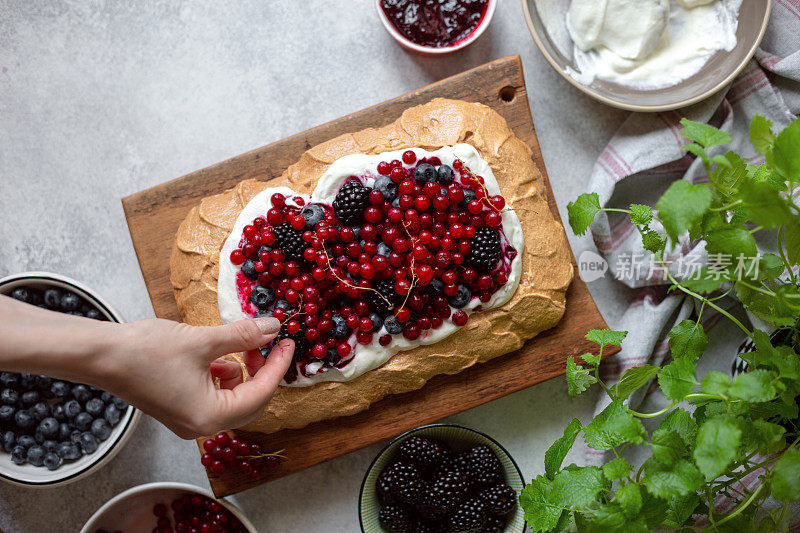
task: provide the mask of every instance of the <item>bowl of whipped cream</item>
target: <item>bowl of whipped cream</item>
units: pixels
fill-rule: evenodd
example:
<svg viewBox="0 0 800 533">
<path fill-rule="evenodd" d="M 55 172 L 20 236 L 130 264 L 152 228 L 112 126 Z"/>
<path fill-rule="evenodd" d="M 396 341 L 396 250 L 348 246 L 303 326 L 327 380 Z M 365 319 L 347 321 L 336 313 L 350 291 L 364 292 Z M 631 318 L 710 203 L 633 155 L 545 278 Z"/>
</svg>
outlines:
<svg viewBox="0 0 800 533">
<path fill-rule="evenodd" d="M 546 60 L 570 83 L 593 98 L 612 106 L 635 111 L 662 111 L 690 105 L 715 93 L 731 82 L 753 56 L 765 32 L 771 10 L 771 0 L 569 0 L 522 0 L 523 11 L 531 34 Z"/>
</svg>

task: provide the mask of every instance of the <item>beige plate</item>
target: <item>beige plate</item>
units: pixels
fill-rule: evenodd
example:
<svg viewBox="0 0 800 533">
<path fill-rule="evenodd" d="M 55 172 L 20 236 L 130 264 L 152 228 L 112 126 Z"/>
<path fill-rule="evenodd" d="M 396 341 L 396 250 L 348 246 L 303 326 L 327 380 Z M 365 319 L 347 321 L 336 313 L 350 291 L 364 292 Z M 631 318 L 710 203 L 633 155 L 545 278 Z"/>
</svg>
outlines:
<svg viewBox="0 0 800 533">
<path fill-rule="evenodd" d="M 578 82 L 566 72 L 567 68 L 576 69 L 571 57 L 565 57 L 554 43 L 545 27 L 536 5 L 536 0 L 521 0 L 525 18 L 530 31 L 541 52 L 554 69 L 570 83 L 588 95 L 605 104 L 624 109 L 647 112 L 668 110 L 686 106 L 702 100 L 723 88 L 742 70 L 753 55 L 764 35 L 771 10 L 771 0 L 743 0 L 739 13 L 739 21 L 737 29 L 737 44 L 731 52 L 717 52 L 700 72 L 672 87 L 654 90 L 639 90 L 600 80 L 595 80 L 587 86 Z"/>
</svg>

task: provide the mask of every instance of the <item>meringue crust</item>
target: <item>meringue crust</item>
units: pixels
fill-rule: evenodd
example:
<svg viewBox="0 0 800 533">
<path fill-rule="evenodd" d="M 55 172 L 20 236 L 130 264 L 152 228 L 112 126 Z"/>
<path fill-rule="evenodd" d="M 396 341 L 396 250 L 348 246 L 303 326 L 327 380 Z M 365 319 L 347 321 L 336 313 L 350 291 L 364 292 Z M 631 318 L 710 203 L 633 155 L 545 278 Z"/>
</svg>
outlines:
<svg viewBox="0 0 800 533">
<path fill-rule="evenodd" d="M 372 154 L 414 147 L 432 150 L 462 142 L 472 144 L 492 169 L 508 206 L 516 211 L 523 228 L 525 246 L 522 257 L 522 273 L 519 285 L 511 300 L 497 308 L 472 314 L 467 325 L 439 342 L 397 353 L 383 365 L 347 382 L 323 382 L 307 387 L 280 387 L 257 421 L 247 426 L 246 430 L 270 433 L 286 428 L 301 428 L 312 422 L 358 413 L 387 395 L 417 390 L 436 374 L 452 374 L 520 348 L 529 339 L 557 324 L 565 311 L 565 294 L 573 275 L 570 253 L 562 225 L 553 218 L 546 199 L 544 179 L 531 158 L 531 149 L 514 135 L 503 118 L 486 105 L 455 100 L 435 99 L 425 104 L 407 109 L 395 122 L 383 127 L 342 135 L 309 149 L 279 177 L 268 182 L 245 180 L 226 192 L 205 198 L 191 210 L 178 229 L 170 259 L 170 278 L 180 314 L 186 323 L 196 325 L 216 325 L 221 323 L 217 303 L 217 280 L 220 251 L 239 214 L 250 199 L 267 187 L 285 185 L 300 193 L 312 194 L 318 180 L 333 161 L 345 155 L 356 153 Z M 239 354 L 229 354 L 229 358 L 242 362 Z"/>
</svg>

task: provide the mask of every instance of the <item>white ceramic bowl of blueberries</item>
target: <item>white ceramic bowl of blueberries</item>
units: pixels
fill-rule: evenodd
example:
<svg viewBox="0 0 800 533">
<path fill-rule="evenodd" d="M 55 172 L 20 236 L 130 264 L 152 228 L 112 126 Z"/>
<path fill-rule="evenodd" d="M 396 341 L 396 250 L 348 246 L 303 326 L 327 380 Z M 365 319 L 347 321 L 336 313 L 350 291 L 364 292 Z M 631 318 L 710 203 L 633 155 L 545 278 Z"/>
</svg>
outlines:
<svg viewBox="0 0 800 533">
<path fill-rule="evenodd" d="M 0 377 L 0 480 L 27 487 L 48 487 L 66 484 L 86 476 L 106 463 L 119 451 L 131 434 L 140 416 L 140 412 L 120 399 L 93 387 L 35 375 L 1 372 Z M 28 272 L 0 278 L 0 293 L 34 305 L 39 305 L 54 311 L 76 314 L 100 320 L 124 322 L 119 313 L 93 291 L 79 282 L 60 275 L 43 272 Z"/>
</svg>

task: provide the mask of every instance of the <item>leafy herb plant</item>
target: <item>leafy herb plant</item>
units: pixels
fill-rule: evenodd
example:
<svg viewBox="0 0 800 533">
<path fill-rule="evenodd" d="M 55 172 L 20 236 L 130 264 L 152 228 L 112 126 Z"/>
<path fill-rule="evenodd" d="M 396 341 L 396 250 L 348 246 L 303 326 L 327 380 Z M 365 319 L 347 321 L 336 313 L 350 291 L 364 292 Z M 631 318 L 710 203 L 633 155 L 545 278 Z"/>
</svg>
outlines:
<svg viewBox="0 0 800 533">
<path fill-rule="evenodd" d="M 568 361 L 566 372 L 570 396 L 578 394 L 597 383 L 612 402 L 585 427 L 575 418 L 545 454 L 545 474 L 537 477 L 521 492 L 520 501 L 532 531 L 646 531 L 664 527 L 691 531 L 704 528 L 714 531 L 778 531 L 788 518 L 788 505 L 800 498 L 800 427 L 797 404 L 800 393 L 800 288 L 795 270 L 800 262 L 800 206 L 797 199 L 800 180 L 800 119 L 775 135 L 768 120 L 756 116 L 751 125 L 750 140 L 765 162 L 755 166 L 733 151 L 718 153 L 731 136 L 709 125 L 683 120 L 683 136 L 693 141 L 684 147 L 702 161 L 710 183 L 694 184 L 681 180 L 672 184 L 653 207 L 633 204 L 627 209 L 601 208 L 597 194 L 584 194 L 568 205 L 570 225 L 577 234 L 584 234 L 599 211 L 623 212 L 639 230 L 645 247 L 672 283 L 671 287 L 701 301 L 699 316 L 679 323 L 669 333 L 672 361 L 664 367 L 645 365 L 628 369 L 612 387 L 602 381 L 598 370 L 604 348 L 622 343 L 626 332 L 592 330 L 585 336 L 600 349 Z M 733 378 L 714 370 L 698 382 L 695 365 L 710 343 L 698 320 L 708 307 L 724 315 L 754 341 L 755 351 L 740 355 L 748 364 L 748 371 Z M 669 270 L 666 254 L 686 232 L 692 240 L 704 240 L 710 258 L 728 255 L 737 261 L 712 264 L 678 281 Z M 785 332 L 778 343 L 765 330 L 751 329 L 719 305 L 719 298 L 733 292 L 753 314 Z M 671 403 L 659 412 L 641 413 L 628 408 L 628 396 L 654 379 Z M 579 434 L 591 449 L 613 451 L 613 459 L 602 466 L 561 465 Z M 622 455 L 631 446 L 646 447 L 649 454 L 641 466 L 635 469 Z M 776 253 L 759 254 L 754 234 L 774 232 Z M 721 494 L 735 501 L 735 506 L 723 513 L 715 509 L 715 499 Z M 760 483 L 751 489 L 741 481 L 752 472 L 761 472 Z M 649 434 L 641 420 L 659 419 L 658 428 Z M 779 505 L 767 512 L 763 504 L 770 495 Z"/>
</svg>

